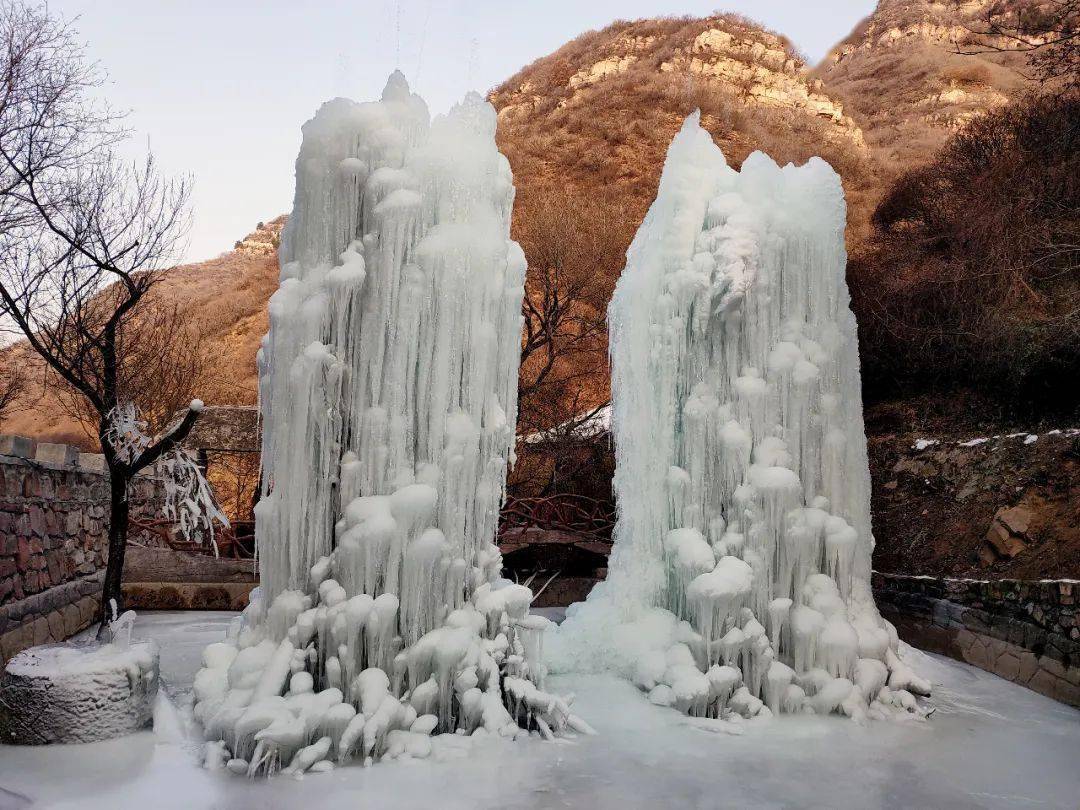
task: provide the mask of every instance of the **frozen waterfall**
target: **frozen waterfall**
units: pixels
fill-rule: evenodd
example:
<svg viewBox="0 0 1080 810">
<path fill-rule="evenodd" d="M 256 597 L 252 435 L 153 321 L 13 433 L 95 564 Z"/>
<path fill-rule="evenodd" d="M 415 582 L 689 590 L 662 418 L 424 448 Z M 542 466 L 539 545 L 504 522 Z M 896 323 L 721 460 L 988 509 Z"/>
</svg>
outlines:
<svg viewBox="0 0 1080 810">
<path fill-rule="evenodd" d="M 917 711 L 914 694 L 927 694 L 930 686 L 898 661 L 896 630 L 879 616 L 870 591 L 870 483 L 862 412 L 856 326 L 845 281 L 844 200 L 839 176 L 822 160 L 781 168 L 761 152 L 750 155 L 739 172 L 731 169 L 694 114 L 671 144 L 655 201 L 630 248 L 609 312 L 618 517 L 608 579 L 571 611 L 550 646 L 559 668 L 619 669 L 649 693 L 650 701 L 702 717 L 748 717 L 784 711 L 842 712 L 860 719 Z"/>
<path fill-rule="evenodd" d="M 333 99 L 305 127 L 297 164 L 294 208 L 282 238 L 280 287 L 269 302 L 270 328 L 260 352 L 260 391 L 264 424 L 264 486 L 256 512 L 262 584 L 228 642 L 209 646 L 195 684 L 195 712 L 209 741 L 206 764 L 246 774 L 322 771 L 346 760 L 457 755 L 467 733 L 514 736 L 522 726 L 545 736 L 589 728 L 570 713 L 566 700 L 544 693 L 540 650 L 546 619 L 528 615 L 531 591 L 500 578 L 501 557 L 494 541 L 507 467 L 513 451 L 525 259 L 508 234 L 514 191 L 509 164 L 495 147 L 496 112 L 476 93 L 431 123 L 425 104 L 396 72 L 375 104 Z"/>
</svg>

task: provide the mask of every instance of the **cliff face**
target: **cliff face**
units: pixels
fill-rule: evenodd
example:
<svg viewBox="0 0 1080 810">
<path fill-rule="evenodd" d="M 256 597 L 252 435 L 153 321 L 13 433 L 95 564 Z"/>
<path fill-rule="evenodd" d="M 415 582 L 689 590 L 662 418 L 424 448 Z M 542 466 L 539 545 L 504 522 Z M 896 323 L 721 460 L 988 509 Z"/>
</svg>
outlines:
<svg viewBox="0 0 1080 810">
<path fill-rule="evenodd" d="M 1005 104 L 1024 92 L 1030 85 L 1023 75 L 1024 56 L 1016 53 L 967 54 L 972 48 L 972 34 L 996 0 L 973 0 L 964 3 L 927 0 L 880 0 L 877 9 L 832 50 L 813 74 L 830 94 L 844 101 L 846 108 L 862 129 L 868 145 L 882 164 L 901 170 L 925 161 L 950 136 L 974 117 Z"/>
</svg>

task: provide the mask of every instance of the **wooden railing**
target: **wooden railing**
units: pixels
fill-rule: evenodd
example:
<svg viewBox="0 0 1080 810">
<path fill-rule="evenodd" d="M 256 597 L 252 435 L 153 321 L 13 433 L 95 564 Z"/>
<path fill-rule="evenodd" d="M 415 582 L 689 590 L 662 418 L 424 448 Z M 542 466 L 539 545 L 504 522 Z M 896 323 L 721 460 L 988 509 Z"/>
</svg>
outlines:
<svg viewBox="0 0 1080 810">
<path fill-rule="evenodd" d="M 561 494 L 541 497 L 508 498 L 500 514 L 499 531 L 500 538 L 528 529 L 563 532 L 579 536 L 584 540 L 610 543 L 615 520 L 614 503 L 574 494 Z M 231 527 L 218 529 L 215 536 L 219 556 L 238 559 L 251 558 L 254 553 L 254 522 L 235 522 Z M 157 536 L 163 544 L 174 550 L 197 554 L 214 554 L 210 546 L 188 542 L 176 536 L 174 522 L 161 519 L 152 520 L 131 518 L 130 529 L 132 536 L 141 531 Z"/>
<path fill-rule="evenodd" d="M 613 503 L 573 494 L 562 494 L 543 497 L 508 498 L 501 512 L 499 530 L 500 537 L 515 531 L 531 528 L 571 533 L 610 543 L 615 520 L 615 512 Z"/>
<path fill-rule="evenodd" d="M 217 550 L 217 556 L 238 559 L 251 558 L 254 554 L 253 522 L 237 522 L 226 528 L 220 527 L 215 531 L 214 546 L 207 543 L 197 543 L 180 539 L 176 533 L 176 525 L 174 521 L 165 519 L 146 519 L 132 516 L 129 521 L 129 536 L 142 532 L 155 536 L 167 547 L 173 550 L 194 554 L 213 555 L 215 545 Z"/>
</svg>

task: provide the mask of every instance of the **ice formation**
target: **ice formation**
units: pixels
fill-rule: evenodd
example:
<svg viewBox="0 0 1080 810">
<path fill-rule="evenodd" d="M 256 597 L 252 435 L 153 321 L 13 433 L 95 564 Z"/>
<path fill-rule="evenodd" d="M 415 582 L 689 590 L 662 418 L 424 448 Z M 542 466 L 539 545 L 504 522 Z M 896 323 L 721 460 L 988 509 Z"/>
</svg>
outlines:
<svg viewBox="0 0 1080 810">
<path fill-rule="evenodd" d="M 116 633 L 117 642 L 106 644 L 76 641 L 32 647 L 19 653 L 9 661 L 0 679 L 0 742 L 22 744 L 82 743 L 111 739 L 135 732 L 150 724 L 158 691 L 159 653 L 155 642 L 130 642 L 129 633 Z"/>
<path fill-rule="evenodd" d="M 898 661 L 896 630 L 878 614 L 870 590 L 871 536 L 868 463 L 862 413 L 856 329 L 845 281 L 845 208 L 840 179 L 823 160 L 781 168 L 761 152 L 750 155 L 739 172 L 731 169 L 694 114 L 670 146 L 656 199 L 631 246 L 609 310 L 618 518 L 608 577 L 583 604 L 572 608 L 554 641 L 560 667 L 602 669 L 613 665 L 635 681 L 654 702 L 704 717 L 750 716 L 781 712 L 841 712 L 861 719 L 913 708 L 930 687 Z"/>
<path fill-rule="evenodd" d="M 501 556 L 493 541 L 514 439 L 525 259 L 508 230 L 514 191 L 509 164 L 495 147 L 496 112 L 476 93 L 430 124 L 426 105 L 395 72 L 378 103 L 331 100 L 304 126 L 293 211 L 282 238 L 280 287 L 270 301 L 270 330 L 260 351 L 260 391 L 264 421 L 264 491 L 256 509 L 261 585 L 231 642 L 209 646 L 195 684 L 196 712 L 208 738 L 207 764 L 245 773 L 324 771 L 345 760 L 435 756 L 459 748 L 462 734 L 516 735 L 522 726 L 545 736 L 589 728 L 570 713 L 566 700 L 544 693 L 540 647 L 546 619 L 528 615 L 531 591 L 500 578 Z"/>
</svg>

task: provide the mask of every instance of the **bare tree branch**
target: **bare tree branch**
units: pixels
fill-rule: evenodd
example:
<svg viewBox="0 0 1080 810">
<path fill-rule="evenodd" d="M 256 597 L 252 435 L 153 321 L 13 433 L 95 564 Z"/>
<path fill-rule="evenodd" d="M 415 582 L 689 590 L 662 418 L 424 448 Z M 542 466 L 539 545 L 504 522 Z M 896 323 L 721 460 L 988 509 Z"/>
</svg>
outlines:
<svg viewBox="0 0 1080 810">
<path fill-rule="evenodd" d="M 132 477 L 172 450 L 189 432 L 201 409 L 192 407 L 177 426 L 134 458 L 120 456 L 109 439 L 112 419 L 121 404 L 135 401 L 137 389 L 154 390 L 149 374 L 160 375 L 168 364 L 165 352 L 153 363 L 138 344 L 140 315 L 147 312 L 147 296 L 173 258 L 187 228 L 189 181 L 161 179 L 149 154 L 141 165 L 128 166 L 118 159 L 113 149 L 126 134 L 120 117 L 90 99 L 103 80 L 95 65 L 88 62 L 70 26 L 50 16 L 47 8 L 6 0 L 0 6 L 0 303 L 5 327 L 24 339 L 67 386 L 86 422 L 94 422 L 110 475 L 109 556 L 102 601 L 102 627 L 111 599 L 119 603 L 128 518 L 128 487 Z M 152 312 L 142 322 L 153 324 Z"/>
</svg>

